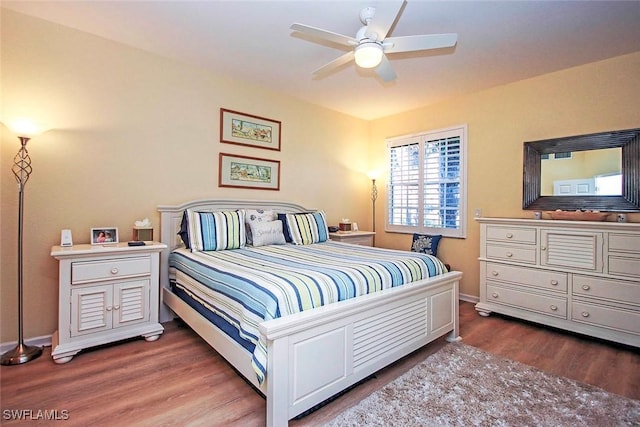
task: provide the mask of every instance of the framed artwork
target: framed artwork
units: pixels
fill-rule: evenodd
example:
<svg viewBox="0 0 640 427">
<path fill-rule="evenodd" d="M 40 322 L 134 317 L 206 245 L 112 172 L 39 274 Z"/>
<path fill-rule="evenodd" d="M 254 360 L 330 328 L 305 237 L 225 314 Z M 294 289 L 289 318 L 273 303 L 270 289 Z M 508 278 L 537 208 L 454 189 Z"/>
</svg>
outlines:
<svg viewBox="0 0 640 427">
<path fill-rule="evenodd" d="M 265 118 L 220 108 L 220 141 L 224 143 L 236 144 L 280 151 L 281 147 L 281 122 Z"/>
<path fill-rule="evenodd" d="M 280 161 L 244 156 L 235 155 L 226 153 L 219 153 L 219 187 L 225 187 L 246 188 L 270 190 L 279 190 L 280 180 Z"/>
<path fill-rule="evenodd" d="M 95 245 L 114 244 L 119 242 L 118 230 L 117 227 L 103 227 L 99 228 L 91 228 L 91 244 Z"/>
</svg>

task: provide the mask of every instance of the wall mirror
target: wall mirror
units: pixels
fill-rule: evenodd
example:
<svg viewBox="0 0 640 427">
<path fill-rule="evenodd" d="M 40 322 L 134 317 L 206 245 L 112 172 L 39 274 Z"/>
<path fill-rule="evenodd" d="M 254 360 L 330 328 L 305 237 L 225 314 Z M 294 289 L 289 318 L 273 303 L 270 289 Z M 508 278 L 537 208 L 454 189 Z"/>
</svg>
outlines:
<svg viewBox="0 0 640 427">
<path fill-rule="evenodd" d="M 575 210 L 579 209 L 624 212 L 640 211 L 640 129 L 631 129 L 593 134 L 534 141 L 524 143 L 523 194 L 523 209 L 534 210 Z"/>
</svg>

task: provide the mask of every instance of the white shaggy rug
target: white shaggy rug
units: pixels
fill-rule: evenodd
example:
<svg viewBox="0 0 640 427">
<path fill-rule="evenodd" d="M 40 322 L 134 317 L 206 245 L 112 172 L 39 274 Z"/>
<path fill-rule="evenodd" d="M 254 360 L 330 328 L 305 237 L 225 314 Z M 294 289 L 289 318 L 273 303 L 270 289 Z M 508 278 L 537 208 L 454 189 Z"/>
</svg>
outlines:
<svg viewBox="0 0 640 427">
<path fill-rule="evenodd" d="M 453 343 L 446 346 L 400 377 L 341 414 L 326 426 L 466 426 L 640 426 L 640 401 L 619 396 L 595 387 L 564 378 L 551 375 L 517 362 L 501 358 L 461 343 Z"/>
</svg>

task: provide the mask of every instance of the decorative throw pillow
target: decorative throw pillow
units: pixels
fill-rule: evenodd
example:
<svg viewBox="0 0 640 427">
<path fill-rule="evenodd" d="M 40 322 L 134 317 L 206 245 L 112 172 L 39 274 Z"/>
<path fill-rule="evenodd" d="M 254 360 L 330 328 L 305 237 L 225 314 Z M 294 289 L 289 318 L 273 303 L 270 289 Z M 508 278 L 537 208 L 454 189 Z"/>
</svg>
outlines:
<svg viewBox="0 0 640 427">
<path fill-rule="evenodd" d="M 190 249 L 189 235 L 188 224 L 188 216 L 186 211 L 185 211 L 182 218 L 181 225 L 179 232 L 177 233 L 180 237 L 185 245 L 186 249 Z"/>
<path fill-rule="evenodd" d="M 430 255 L 437 256 L 437 250 L 439 242 L 442 236 L 440 235 L 429 235 L 413 233 L 413 240 L 411 250 L 413 252 L 418 252 L 425 253 Z"/>
<path fill-rule="evenodd" d="M 285 238 L 283 232 L 283 223 L 279 220 L 274 221 L 260 222 L 257 221 L 248 223 L 251 231 L 252 239 L 252 245 L 255 247 L 269 245 L 281 245 L 286 244 Z"/>
<path fill-rule="evenodd" d="M 245 228 L 245 210 L 231 211 L 209 212 L 200 212 L 188 209 L 187 209 L 188 220 L 189 239 L 192 252 L 201 251 L 215 251 L 241 248 L 245 246 L 246 239 Z"/>
<path fill-rule="evenodd" d="M 265 222 L 270 222 L 276 219 L 276 215 L 274 211 L 270 210 L 257 209 L 255 210 L 245 210 L 245 220 L 247 225 L 246 232 L 247 244 L 251 245 L 253 242 L 252 234 L 252 230 L 249 225 L 256 222 L 260 223 Z"/>
<path fill-rule="evenodd" d="M 286 214 L 286 222 L 292 243 L 299 245 L 303 245 L 322 242 L 328 240 L 328 232 L 325 211 L 317 211 L 317 212 L 301 214 Z"/>
</svg>

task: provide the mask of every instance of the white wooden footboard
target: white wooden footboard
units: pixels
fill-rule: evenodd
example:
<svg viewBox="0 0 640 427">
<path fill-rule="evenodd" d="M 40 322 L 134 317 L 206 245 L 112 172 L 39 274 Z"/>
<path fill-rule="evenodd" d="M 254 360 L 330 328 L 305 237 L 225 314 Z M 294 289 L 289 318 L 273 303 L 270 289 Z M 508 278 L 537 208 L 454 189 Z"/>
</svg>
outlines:
<svg viewBox="0 0 640 427">
<path fill-rule="evenodd" d="M 458 285 L 462 274 L 457 271 L 414 285 L 410 285 L 382 292 L 262 323 L 259 331 L 267 338 L 268 347 L 267 394 L 267 426 L 286 426 L 288 420 L 426 344 L 448 333 L 450 340 L 458 340 Z"/>
</svg>

